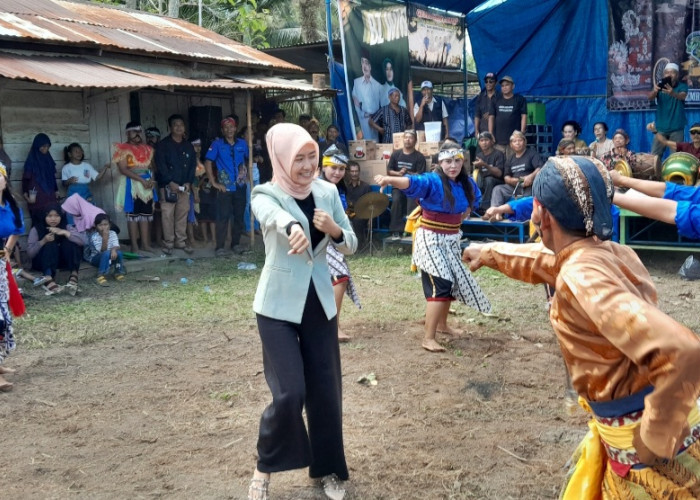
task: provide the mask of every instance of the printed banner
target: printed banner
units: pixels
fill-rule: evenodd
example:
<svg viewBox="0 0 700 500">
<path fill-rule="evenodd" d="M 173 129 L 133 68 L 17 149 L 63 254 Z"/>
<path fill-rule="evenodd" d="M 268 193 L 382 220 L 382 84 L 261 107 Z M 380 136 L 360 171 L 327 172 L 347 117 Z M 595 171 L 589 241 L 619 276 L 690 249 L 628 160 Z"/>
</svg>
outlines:
<svg viewBox="0 0 700 500">
<path fill-rule="evenodd" d="M 681 66 L 680 78 L 688 84 L 689 89 L 685 107 L 700 107 L 700 1 L 696 0 L 670 2 L 666 0 L 620 0 L 610 3 L 610 34 L 608 62 L 607 108 L 612 111 L 644 110 L 653 108 L 655 103 L 647 98 L 655 83 L 662 81 L 664 66 L 671 61 Z"/>
<path fill-rule="evenodd" d="M 344 64 L 348 89 L 347 94 L 348 106 L 352 111 L 354 125 L 353 129 L 354 139 L 378 140 L 378 132 L 368 126 L 368 120 L 380 107 L 389 104 L 388 91 L 395 86 L 401 93 L 400 105 L 411 108 L 413 104 L 408 93 L 410 77 L 410 65 L 408 55 L 408 27 L 405 4 L 376 0 L 338 0 Z"/>
<path fill-rule="evenodd" d="M 421 66 L 430 68 L 458 70 L 463 68 L 465 41 L 464 23 L 462 16 L 454 16 L 444 13 L 438 13 L 423 6 L 409 3 L 408 8 L 408 26 L 409 34 L 408 41 L 411 66 Z"/>
</svg>

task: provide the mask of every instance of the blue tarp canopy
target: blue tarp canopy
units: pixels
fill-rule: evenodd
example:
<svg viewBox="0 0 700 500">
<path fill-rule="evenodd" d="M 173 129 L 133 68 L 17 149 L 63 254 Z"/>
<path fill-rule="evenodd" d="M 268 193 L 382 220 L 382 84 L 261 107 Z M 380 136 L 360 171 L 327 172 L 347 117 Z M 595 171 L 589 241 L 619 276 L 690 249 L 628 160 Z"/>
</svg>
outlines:
<svg viewBox="0 0 700 500">
<path fill-rule="evenodd" d="M 565 0 L 491 0 L 486 2 L 445 0 L 428 0 L 427 5 L 440 9 L 461 12 L 467 15 L 467 27 L 480 80 L 488 72 L 512 76 L 516 83 L 516 92 L 545 103 L 547 124 L 553 124 L 555 144 L 560 139 L 561 123 L 570 119 L 578 121 L 583 128 L 582 136 L 588 143 L 593 141 L 592 125 L 597 121 L 606 121 L 610 129 L 609 138 L 616 128 L 624 128 L 631 136 L 630 150 L 650 152 L 652 136 L 645 129 L 646 123 L 654 120 L 654 111 L 607 112 L 606 105 L 607 59 L 609 38 L 608 21 L 608 0 L 569 1 Z M 689 124 L 700 121 L 700 110 L 686 110 Z"/>
</svg>

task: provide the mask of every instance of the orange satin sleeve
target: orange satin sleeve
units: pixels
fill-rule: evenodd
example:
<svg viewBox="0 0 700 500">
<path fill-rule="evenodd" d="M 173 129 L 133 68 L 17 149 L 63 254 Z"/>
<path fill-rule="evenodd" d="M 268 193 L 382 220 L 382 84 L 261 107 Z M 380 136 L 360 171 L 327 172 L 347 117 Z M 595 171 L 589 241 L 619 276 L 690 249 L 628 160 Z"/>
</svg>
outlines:
<svg viewBox="0 0 700 500">
<path fill-rule="evenodd" d="M 480 253 L 480 259 L 482 264 L 498 271 L 511 278 L 528 283 L 537 284 L 545 283 L 551 286 L 555 285 L 558 270 L 554 254 L 541 243 L 523 244 L 500 243 L 485 244 Z"/>
</svg>

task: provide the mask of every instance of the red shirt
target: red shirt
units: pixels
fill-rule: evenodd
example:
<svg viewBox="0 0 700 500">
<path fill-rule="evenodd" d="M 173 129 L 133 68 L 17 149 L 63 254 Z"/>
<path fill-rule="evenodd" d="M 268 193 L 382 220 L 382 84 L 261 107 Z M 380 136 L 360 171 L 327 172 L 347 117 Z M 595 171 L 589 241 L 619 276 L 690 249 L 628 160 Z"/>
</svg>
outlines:
<svg viewBox="0 0 700 500">
<path fill-rule="evenodd" d="M 700 148 L 695 148 L 692 143 L 679 142 L 675 144 L 678 152 L 685 152 L 691 154 L 700 160 Z"/>
</svg>

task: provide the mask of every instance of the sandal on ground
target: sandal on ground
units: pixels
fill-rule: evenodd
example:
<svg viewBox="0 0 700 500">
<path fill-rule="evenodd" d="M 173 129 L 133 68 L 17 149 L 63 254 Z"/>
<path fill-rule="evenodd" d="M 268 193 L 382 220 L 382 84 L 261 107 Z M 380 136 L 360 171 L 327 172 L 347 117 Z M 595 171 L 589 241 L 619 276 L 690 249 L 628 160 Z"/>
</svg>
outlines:
<svg viewBox="0 0 700 500">
<path fill-rule="evenodd" d="M 63 287 L 59 285 L 52 279 L 50 279 L 45 285 L 41 285 L 45 292 L 45 295 L 50 296 L 56 294 L 57 294 L 63 291 Z"/>
<path fill-rule="evenodd" d="M 69 277 L 69 280 L 65 286 L 66 289 L 71 296 L 75 296 L 78 291 L 78 276 L 73 274 Z"/>
<path fill-rule="evenodd" d="M 257 478 L 252 478 L 249 486 L 248 495 L 248 500 L 269 500 L 269 479 Z"/>
<path fill-rule="evenodd" d="M 114 276 L 115 280 L 120 282 L 125 280 L 126 275 L 123 273 L 119 273 Z"/>
<path fill-rule="evenodd" d="M 338 342 L 341 343 L 346 343 L 350 341 L 351 339 L 352 338 L 348 335 L 340 331 L 338 331 Z"/>
<path fill-rule="evenodd" d="M 40 276 L 42 277 L 38 277 L 33 280 L 32 285 L 35 287 L 45 284 L 53 279 L 49 276 Z"/>
<path fill-rule="evenodd" d="M 107 278 L 103 275 L 99 275 L 96 279 L 96 284 L 103 287 L 108 287 L 109 285 L 107 281 Z"/>
<path fill-rule="evenodd" d="M 321 478 L 320 483 L 326 497 L 331 500 L 343 500 L 346 492 L 345 489 L 340 486 L 336 474 L 331 474 Z"/>
<path fill-rule="evenodd" d="M 163 247 L 162 250 L 163 254 L 167 255 L 168 256 L 172 255 L 173 251 L 173 248 L 169 247 Z"/>
<path fill-rule="evenodd" d="M 16 370 L 11 368 L 5 367 L 4 368 L 1 364 L 0 366 L 0 375 L 5 374 L 12 374 L 16 373 Z"/>
</svg>

